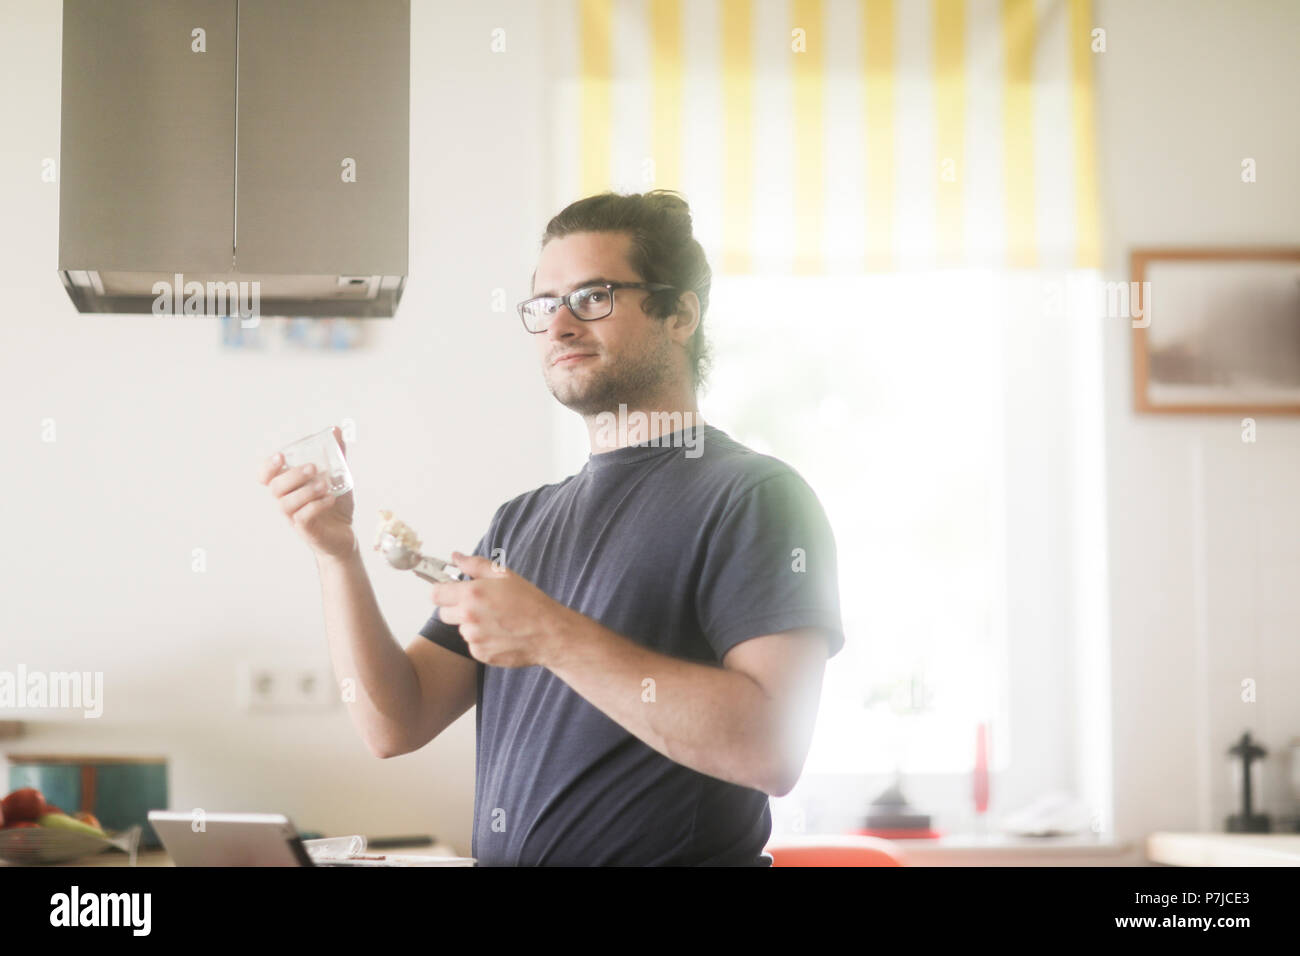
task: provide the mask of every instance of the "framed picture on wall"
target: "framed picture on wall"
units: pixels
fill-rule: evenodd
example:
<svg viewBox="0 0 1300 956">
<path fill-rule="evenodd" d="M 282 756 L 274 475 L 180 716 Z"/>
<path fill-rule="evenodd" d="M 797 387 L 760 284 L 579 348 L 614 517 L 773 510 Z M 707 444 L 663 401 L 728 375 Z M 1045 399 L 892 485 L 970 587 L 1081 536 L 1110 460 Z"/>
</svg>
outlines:
<svg viewBox="0 0 1300 956">
<path fill-rule="evenodd" d="M 1242 249 L 1151 249 L 1135 249 L 1131 255 L 1131 296 L 1140 296 L 1141 306 L 1132 313 L 1143 317 L 1133 323 L 1135 409 L 1153 413 L 1300 414 L 1300 248 Z"/>
</svg>

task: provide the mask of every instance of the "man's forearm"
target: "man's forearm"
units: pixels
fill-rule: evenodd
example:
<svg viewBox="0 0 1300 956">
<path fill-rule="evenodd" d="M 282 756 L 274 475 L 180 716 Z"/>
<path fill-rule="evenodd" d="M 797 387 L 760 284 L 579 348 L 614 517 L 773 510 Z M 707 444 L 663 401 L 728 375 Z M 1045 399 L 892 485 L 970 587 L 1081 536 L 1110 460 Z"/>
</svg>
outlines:
<svg viewBox="0 0 1300 956">
<path fill-rule="evenodd" d="M 743 673 L 718 666 L 671 657 L 646 648 L 567 608 L 555 621 L 554 653 L 545 665 L 587 701 L 658 752 L 698 772 L 770 793 L 779 788 L 774 742 L 780 739 L 774 703 L 759 684 Z"/>
<path fill-rule="evenodd" d="M 340 685 L 351 678 L 356 691 L 354 700 L 345 699 L 352 719 L 368 745 L 377 753 L 402 752 L 407 734 L 416 721 L 420 697 L 419 679 L 411 662 L 388 628 L 379 608 L 359 553 L 355 547 L 345 558 L 318 558 L 326 632 L 335 675 Z"/>
</svg>

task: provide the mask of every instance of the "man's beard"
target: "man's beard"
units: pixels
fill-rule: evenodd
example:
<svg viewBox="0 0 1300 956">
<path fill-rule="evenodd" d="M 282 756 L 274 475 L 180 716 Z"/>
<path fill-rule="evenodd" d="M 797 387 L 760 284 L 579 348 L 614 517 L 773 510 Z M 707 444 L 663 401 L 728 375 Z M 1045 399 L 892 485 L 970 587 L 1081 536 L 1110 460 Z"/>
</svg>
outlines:
<svg viewBox="0 0 1300 956">
<path fill-rule="evenodd" d="M 672 353 L 667 337 L 657 339 L 650 351 L 589 373 L 572 374 L 551 367 L 546 377 L 549 390 L 558 401 L 571 410 L 588 418 L 605 410 L 616 414 L 620 403 L 632 408 L 656 397 L 672 377 Z"/>
</svg>

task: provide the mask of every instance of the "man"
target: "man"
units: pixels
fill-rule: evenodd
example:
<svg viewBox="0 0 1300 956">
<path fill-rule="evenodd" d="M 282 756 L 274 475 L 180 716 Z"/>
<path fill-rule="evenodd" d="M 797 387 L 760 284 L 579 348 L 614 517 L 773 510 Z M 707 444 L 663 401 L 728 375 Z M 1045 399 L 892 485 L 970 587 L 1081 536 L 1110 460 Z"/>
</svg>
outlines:
<svg viewBox="0 0 1300 956">
<path fill-rule="evenodd" d="M 473 555 L 450 555 L 470 579 L 433 586 L 434 613 L 403 654 L 382 621 L 350 535 L 350 500 L 343 515 L 292 469 L 270 480 L 292 522 L 317 549 L 336 673 L 357 675 L 365 698 L 350 706 L 361 733 L 383 758 L 419 749 L 476 703 L 477 772 L 472 854 L 483 864 L 770 865 L 768 796 L 789 793 L 806 759 L 826 660 L 843 646 L 833 536 L 814 493 L 789 465 L 750 450 L 700 419 L 695 397 L 708 360 L 701 327 L 712 277 L 683 199 L 669 192 L 640 194 L 591 196 L 566 208 L 547 226 L 529 300 L 518 308 L 554 398 L 586 419 L 593 453 L 578 474 L 518 496 L 498 508 Z"/>
</svg>

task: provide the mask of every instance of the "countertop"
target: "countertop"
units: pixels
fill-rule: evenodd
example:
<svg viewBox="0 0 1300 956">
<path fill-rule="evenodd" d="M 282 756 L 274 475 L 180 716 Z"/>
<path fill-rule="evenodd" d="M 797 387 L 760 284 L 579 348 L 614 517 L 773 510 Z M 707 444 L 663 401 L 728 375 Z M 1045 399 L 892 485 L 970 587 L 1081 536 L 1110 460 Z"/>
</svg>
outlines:
<svg viewBox="0 0 1300 956">
<path fill-rule="evenodd" d="M 77 867 L 126 867 L 130 865 L 129 855 L 124 852 L 110 849 L 95 855 L 64 863 L 42 865 L 46 866 Z M 368 852 L 387 854 L 405 854 L 429 856 L 459 856 L 452 847 L 444 843 L 390 847 Z M 137 855 L 136 865 L 143 867 L 169 867 L 175 865 L 164 849 L 141 850 Z M 0 867 L 17 866 L 0 860 Z"/>
<path fill-rule="evenodd" d="M 1273 834 L 1248 834 L 1157 832 L 1147 838 L 1147 856 L 1154 863 L 1181 866 L 1300 866 L 1300 834 L 1285 833 Z"/>
</svg>

